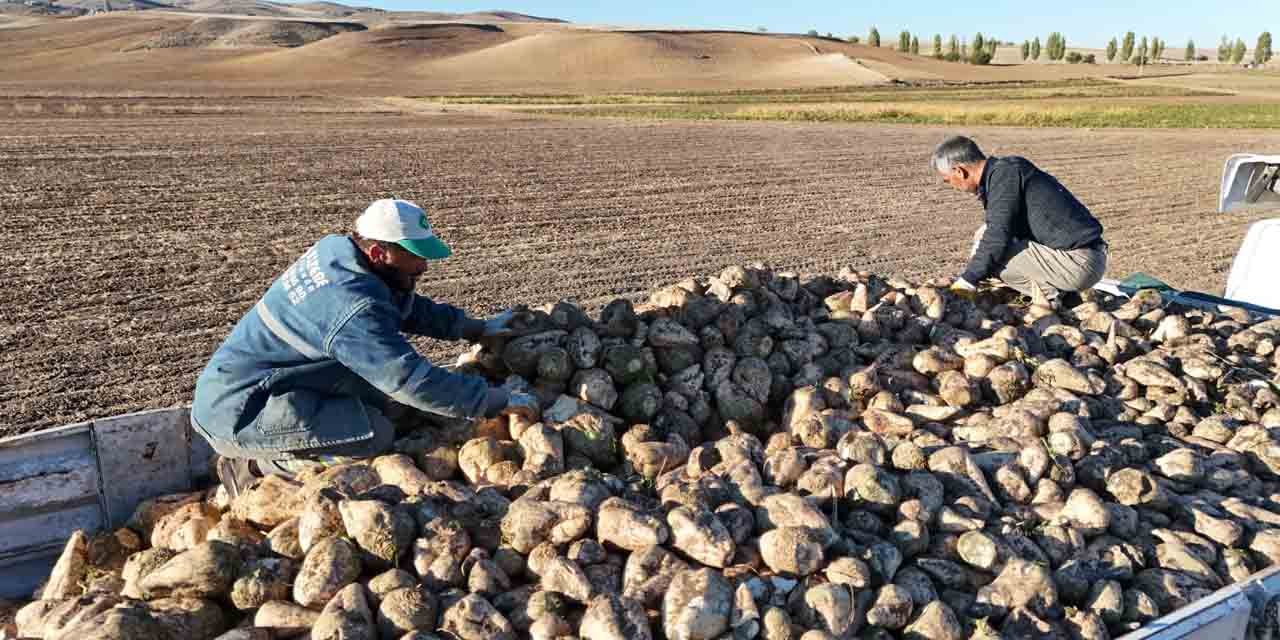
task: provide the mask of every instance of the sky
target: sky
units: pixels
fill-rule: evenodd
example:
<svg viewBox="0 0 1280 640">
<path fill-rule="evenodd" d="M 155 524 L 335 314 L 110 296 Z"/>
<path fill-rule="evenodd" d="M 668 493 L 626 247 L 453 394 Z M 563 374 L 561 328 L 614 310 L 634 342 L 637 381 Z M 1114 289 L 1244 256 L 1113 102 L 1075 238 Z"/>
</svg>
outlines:
<svg viewBox="0 0 1280 640">
<path fill-rule="evenodd" d="M 875 24 L 884 39 L 894 39 L 902 29 L 931 37 L 933 33 L 967 35 L 980 31 L 1007 41 L 1020 41 L 1060 30 L 1070 46 L 1103 47 L 1109 39 L 1129 31 L 1160 37 L 1172 47 L 1184 47 L 1189 37 L 1201 48 L 1214 48 L 1223 34 L 1241 38 L 1252 47 L 1262 29 L 1280 32 L 1280 0 L 1236 0 L 1225 3 L 1179 0 L 981 0 L 974 2 L 926 0 L 875 3 L 819 0 L 784 2 L 773 0 L 659 0 L 599 2 L 576 2 L 561 0 L 500 0 L 431 2 L 419 0 L 349 0 L 348 4 L 364 4 L 394 10 L 466 11 L 501 9 L 588 24 L 746 29 L 766 28 L 775 32 L 806 32 L 811 29 L 843 37 L 864 34 Z"/>
</svg>

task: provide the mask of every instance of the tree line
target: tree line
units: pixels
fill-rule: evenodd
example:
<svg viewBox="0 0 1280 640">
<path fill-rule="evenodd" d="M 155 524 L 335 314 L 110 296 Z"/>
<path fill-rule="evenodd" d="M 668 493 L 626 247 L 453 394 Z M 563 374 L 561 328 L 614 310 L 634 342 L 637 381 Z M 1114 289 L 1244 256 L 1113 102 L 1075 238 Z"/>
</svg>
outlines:
<svg viewBox="0 0 1280 640">
<path fill-rule="evenodd" d="M 1233 44 L 1227 35 L 1223 35 L 1217 50 L 1217 59 L 1218 63 L 1241 64 L 1246 59 L 1247 48 L 1243 39 L 1237 37 Z M 1254 48 L 1251 61 L 1255 64 L 1265 64 L 1273 58 L 1272 37 L 1269 31 L 1264 31 L 1258 37 Z"/>
<path fill-rule="evenodd" d="M 942 34 L 933 34 L 931 41 L 931 50 L 929 54 L 936 59 L 980 65 L 990 64 L 995 55 L 997 47 L 1003 43 L 998 39 L 985 36 L 978 32 L 971 40 L 952 34 L 944 45 Z M 921 55 L 921 42 L 920 35 L 904 30 L 899 33 L 896 49 L 900 52 Z M 881 46 L 881 34 L 873 25 L 866 36 L 866 44 L 875 47 Z M 862 42 L 862 37 L 855 35 L 848 37 L 847 41 L 856 44 Z"/>
<path fill-rule="evenodd" d="M 1060 32 L 1052 32 L 1047 36 L 1043 45 L 1039 37 L 1024 41 L 1019 49 L 1022 61 L 1033 60 L 1039 60 L 1043 57 L 1050 61 L 1064 61 L 1071 64 L 1094 64 L 1097 57 L 1093 54 L 1082 54 L 1076 51 L 1068 52 L 1066 37 Z"/>
<path fill-rule="evenodd" d="M 951 34 L 945 45 L 941 34 L 933 34 L 931 54 L 935 59 L 979 65 L 990 64 L 1002 42 L 996 38 L 986 37 L 980 31 L 971 40 Z M 1139 41 L 1134 31 L 1129 31 L 1120 38 L 1111 38 L 1106 47 L 1106 60 L 1110 63 L 1144 65 L 1161 60 L 1166 52 L 1167 42 L 1160 38 L 1143 36 Z M 1051 32 L 1043 43 L 1039 37 L 1021 42 L 1020 53 L 1022 61 L 1044 59 L 1075 64 L 1079 63 L 1094 64 L 1097 56 L 1067 50 L 1067 40 L 1061 32 Z M 1233 43 L 1225 34 L 1218 47 L 1217 60 L 1221 63 L 1239 64 L 1243 62 L 1248 50 L 1243 39 L 1237 37 Z M 1264 64 L 1273 58 L 1271 33 L 1265 31 L 1259 35 L 1251 60 L 1257 64 Z M 899 34 L 896 49 L 901 52 L 920 55 L 921 44 L 919 35 L 903 29 Z M 1207 56 L 1199 55 L 1193 39 L 1189 39 L 1183 53 L 1184 60 L 1190 62 L 1207 60 Z M 881 47 L 881 34 L 873 25 L 866 36 L 866 44 L 873 47 Z M 847 38 L 848 43 L 862 43 L 862 36 L 854 35 Z M 818 36 L 817 30 L 810 30 L 809 35 Z M 827 32 L 826 37 L 831 38 L 832 34 Z"/>
<path fill-rule="evenodd" d="M 1150 64 L 1163 58 L 1167 42 L 1157 37 L 1144 37 L 1135 45 L 1136 34 L 1130 30 L 1119 42 L 1113 37 L 1108 44 L 1106 52 L 1108 62 L 1128 63 L 1137 65 Z M 1228 36 L 1224 35 L 1218 47 L 1217 60 L 1221 63 L 1239 64 L 1245 60 L 1247 47 L 1243 39 L 1237 38 L 1233 43 Z M 1259 36 L 1253 52 L 1253 62 L 1259 64 L 1267 63 L 1272 57 L 1272 35 L 1268 32 L 1263 32 Z M 1208 61 L 1207 56 L 1199 54 L 1194 40 L 1189 39 L 1183 51 L 1183 60 L 1187 62 Z"/>
<path fill-rule="evenodd" d="M 1149 38 L 1145 36 L 1138 41 L 1134 32 L 1130 31 L 1125 34 L 1122 40 L 1113 37 L 1108 43 L 1106 49 L 1106 60 L 1111 63 L 1143 65 L 1159 60 L 1163 55 L 1168 43 L 1161 38 L 1153 36 Z M 1194 43 L 1188 42 L 1188 47 L 1194 51 Z"/>
<path fill-rule="evenodd" d="M 994 58 L 998 47 L 1002 45 L 1014 46 L 1013 42 L 1003 42 L 998 38 L 987 36 L 980 32 L 970 39 L 951 34 L 945 43 L 942 34 L 933 34 L 932 39 L 932 50 L 929 55 L 940 60 L 978 65 L 989 65 Z M 1022 59 L 1038 60 L 1043 55 L 1050 61 L 1064 60 L 1069 63 L 1095 63 L 1095 56 L 1067 51 L 1066 37 L 1058 31 L 1049 34 L 1043 45 L 1039 37 L 1021 44 Z M 919 35 L 903 29 L 899 34 L 896 49 L 901 52 L 919 55 L 921 47 Z M 866 44 L 876 47 L 881 46 L 881 36 L 877 28 L 872 26 L 866 37 Z M 863 38 L 855 35 L 846 39 L 852 43 L 861 43 Z"/>
</svg>

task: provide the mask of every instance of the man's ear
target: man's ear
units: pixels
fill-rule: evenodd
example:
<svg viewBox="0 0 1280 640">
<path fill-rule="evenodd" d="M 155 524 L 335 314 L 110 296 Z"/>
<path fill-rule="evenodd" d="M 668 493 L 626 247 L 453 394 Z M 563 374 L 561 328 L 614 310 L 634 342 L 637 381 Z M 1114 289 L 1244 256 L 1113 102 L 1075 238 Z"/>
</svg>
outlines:
<svg viewBox="0 0 1280 640">
<path fill-rule="evenodd" d="M 962 182 L 969 180 L 971 174 L 966 166 L 960 165 L 954 167 L 953 171 L 957 172 Z"/>
<path fill-rule="evenodd" d="M 385 264 L 388 256 L 388 253 L 386 249 L 377 243 L 373 243 L 369 248 L 368 254 L 370 259 L 374 264 L 379 265 Z"/>
</svg>

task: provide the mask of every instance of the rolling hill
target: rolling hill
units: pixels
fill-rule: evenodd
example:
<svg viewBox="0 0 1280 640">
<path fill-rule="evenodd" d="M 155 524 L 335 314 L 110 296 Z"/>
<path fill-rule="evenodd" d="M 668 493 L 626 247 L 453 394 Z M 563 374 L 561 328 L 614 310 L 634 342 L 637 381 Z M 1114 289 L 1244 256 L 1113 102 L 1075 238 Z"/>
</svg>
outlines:
<svg viewBox="0 0 1280 640">
<path fill-rule="evenodd" d="M 358 21 L 376 22 L 390 20 L 405 22 L 436 21 L 562 23 L 559 19 L 533 16 L 511 11 L 497 10 L 465 13 L 423 12 L 416 11 L 396 12 L 371 7 L 353 6 L 326 0 L 298 3 L 277 2 L 270 0 L 53 0 L 54 9 L 48 12 L 84 14 L 95 11 L 173 11 L 212 15 L 313 19 L 326 18 L 346 18 Z M 0 0 L 0 5 L 13 3 Z"/>
<path fill-rule="evenodd" d="M 279 95 L 322 94 L 366 96 L 478 93 L 587 93 L 721 90 L 872 85 L 901 81 L 985 82 L 1076 78 L 1132 71 L 1098 65 L 1001 65 L 977 67 L 835 40 L 799 35 L 697 30 L 648 30 L 592 28 L 505 12 L 458 15 L 430 14 L 367 10 L 328 2 L 288 5 L 262 0 L 170 0 L 185 3 L 184 9 L 114 12 L 75 18 L 47 19 L 0 31 L 0 92 L 113 95 Z M 244 11 L 286 11 L 291 15 L 243 16 Z M 231 7 L 242 14 L 209 13 Z M 334 16 L 349 9 L 356 13 L 344 18 Z"/>
</svg>

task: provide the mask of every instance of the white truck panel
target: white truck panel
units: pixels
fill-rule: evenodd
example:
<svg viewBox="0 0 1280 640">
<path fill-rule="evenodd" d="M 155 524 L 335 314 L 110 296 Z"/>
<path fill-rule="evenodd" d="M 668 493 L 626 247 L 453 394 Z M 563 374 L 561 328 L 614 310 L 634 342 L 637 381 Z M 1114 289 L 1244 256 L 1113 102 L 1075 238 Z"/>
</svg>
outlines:
<svg viewBox="0 0 1280 640">
<path fill-rule="evenodd" d="M 1280 155 L 1234 154 L 1225 162 L 1220 190 L 1219 213 L 1228 213 L 1248 208 L 1259 207 L 1280 210 L 1280 183 L 1275 180 L 1275 168 L 1280 166 Z"/>
<path fill-rule="evenodd" d="M 1251 226 L 1234 260 L 1228 279 L 1225 294 L 1227 298 L 1280 310 L 1280 279 L 1280 218 L 1259 221 Z"/>
</svg>

